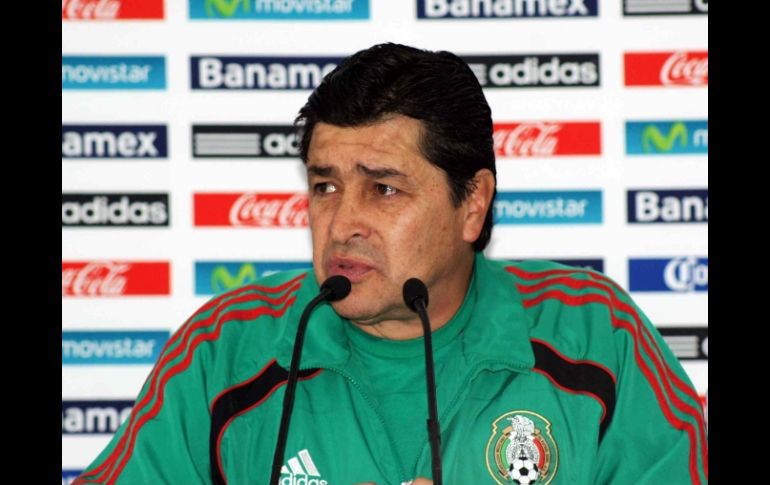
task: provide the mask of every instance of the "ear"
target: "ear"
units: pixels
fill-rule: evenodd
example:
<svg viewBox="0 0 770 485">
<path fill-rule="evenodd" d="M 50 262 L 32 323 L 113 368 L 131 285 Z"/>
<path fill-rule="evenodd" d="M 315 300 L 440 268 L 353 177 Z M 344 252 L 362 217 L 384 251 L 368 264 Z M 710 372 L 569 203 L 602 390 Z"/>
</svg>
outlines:
<svg viewBox="0 0 770 485">
<path fill-rule="evenodd" d="M 488 169 L 480 169 L 474 176 L 474 182 L 475 188 L 462 203 L 465 209 L 463 225 L 463 241 L 473 243 L 478 237 L 483 227 L 488 209 L 492 201 L 495 188 L 495 175 Z"/>
</svg>

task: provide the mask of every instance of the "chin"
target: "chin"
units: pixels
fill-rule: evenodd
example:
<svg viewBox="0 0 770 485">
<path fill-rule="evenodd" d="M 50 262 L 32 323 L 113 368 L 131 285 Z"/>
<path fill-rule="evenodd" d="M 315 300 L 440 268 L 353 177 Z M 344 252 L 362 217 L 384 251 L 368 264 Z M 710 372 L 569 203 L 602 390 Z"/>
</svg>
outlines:
<svg viewBox="0 0 770 485">
<path fill-rule="evenodd" d="M 376 313 L 374 309 L 368 307 L 361 302 L 355 301 L 355 299 L 351 300 L 352 294 L 344 300 L 331 303 L 332 306 L 336 313 L 345 319 L 358 321 L 371 319 Z"/>
</svg>

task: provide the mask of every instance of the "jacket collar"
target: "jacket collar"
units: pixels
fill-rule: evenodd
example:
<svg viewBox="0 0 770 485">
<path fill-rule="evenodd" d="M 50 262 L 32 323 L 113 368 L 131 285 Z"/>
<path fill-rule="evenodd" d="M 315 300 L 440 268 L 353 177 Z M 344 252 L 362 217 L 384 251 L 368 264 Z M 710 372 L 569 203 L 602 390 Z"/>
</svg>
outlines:
<svg viewBox="0 0 770 485">
<path fill-rule="evenodd" d="M 489 367 L 499 365 L 521 372 L 528 372 L 534 365 L 534 357 L 529 338 L 529 330 L 532 324 L 526 313 L 512 275 L 506 272 L 502 263 L 489 260 L 479 251 L 475 256 L 474 268 L 477 297 L 472 316 L 461 334 L 463 354 L 466 367 L 484 366 Z M 328 303 L 322 303 L 314 312 L 310 319 L 303 348 L 301 369 L 312 368 L 342 368 L 350 359 L 350 345 L 344 326 L 353 323 L 340 317 Z M 297 300 L 282 319 L 284 331 L 278 345 L 276 359 L 281 366 L 288 369 L 290 362 L 299 319 L 305 306 L 320 290 L 314 274 L 311 270 L 297 293 Z"/>
</svg>

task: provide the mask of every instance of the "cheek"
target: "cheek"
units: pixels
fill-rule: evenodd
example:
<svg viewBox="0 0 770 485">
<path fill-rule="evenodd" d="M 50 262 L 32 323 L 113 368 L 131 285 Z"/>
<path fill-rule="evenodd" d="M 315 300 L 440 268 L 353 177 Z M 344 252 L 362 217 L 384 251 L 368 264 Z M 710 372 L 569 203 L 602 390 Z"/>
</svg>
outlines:
<svg viewBox="0 0 770 485">
<path fill-rule="evenodd" d="M 424 233 L 424 237 L 426 257 L 434 261 L 446 258 L 448 253 L 452 253 L 455 247 L 462 238 L 462 227 L 455 211 L 442 207 L 432 212 L 428 219 L 428 223 L 422 224 L 421 229 Z"/>
<path fill-rule="evenodd" d="M 327 237 L 327 231 L 323 228 L 328 227 L 328 223 L 322 211 L 314 210 L 309 210 L 309 226 L 313 250 L 313 259 L 319 259 L 322 254 L 322 249 L 326 243 Z"/>
<path fill-rule="evenodd" d="M 389 225 L 390 235 L 383 231 L 383 238 L 386 243 L 386 250 L 391 256 L 391 261 L 400 261 L 406 271 L 417 269 L 416 267 L 434 259 L 438 250 L 437 246 L 445 239 L 448 232 L 445 221 L 436 220 L 432 211 L 423 210 L 412 213 L 402 213 Z"/>
<path fill-rule="evenodd" d="M 314 234 L 321 228 L 324 226 L 325 219 L 328 219 L 328 211 L 326 210 L 319 204 L 311 202 L 308 208 L 309 225 Z"/>
</svg>

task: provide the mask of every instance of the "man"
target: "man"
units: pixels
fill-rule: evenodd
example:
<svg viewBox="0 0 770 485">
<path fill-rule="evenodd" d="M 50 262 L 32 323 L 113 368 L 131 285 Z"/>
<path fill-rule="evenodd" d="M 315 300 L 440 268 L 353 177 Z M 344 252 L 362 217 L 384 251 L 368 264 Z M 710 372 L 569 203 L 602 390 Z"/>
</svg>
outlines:
<svg viewBox="0 0 770 485">
<path fill-rule="evenodd" d="M 314 271 L 278 274 L 210 300 L 175 333 L 141 391 L 131 416 L 77 483 L 181 484 L 202 483 L 263 484 L 268 482 L 292 347 L 300 314 L 325 279 L 338 273 L 351 279 L 352 291 L 345 299 L 317 308 L 308 328 L 281 482 L 287 485 L 385 484 L 430 483 L 431 461 L 425 426 L 425 373 L 420 321 L 403 303 L 402 284 L 411 277 L 419 277 L 429 289 L 444 479 L 447 484 L 702 484 L 707 482 L 705 429 L 697 397 L 685 373 L 650 322 L 621 288 L 601 274 L 538 260 L 508 265 L 487 260 L 482 253 L 491 236 L 495 177 L 491 112 L 473 72 L 455 55 L 385 43 L 352 55 L 324 79 L 300 112 L 301 156 L 307 167 Z"/>
</svg>

